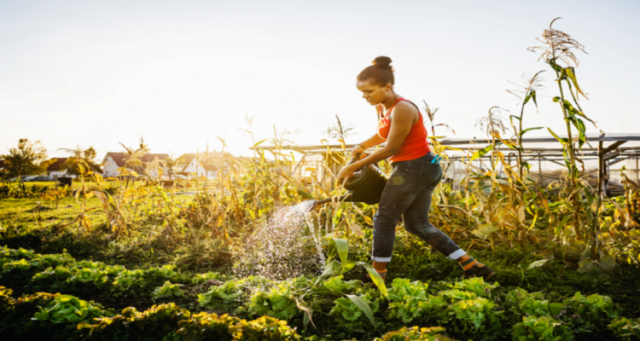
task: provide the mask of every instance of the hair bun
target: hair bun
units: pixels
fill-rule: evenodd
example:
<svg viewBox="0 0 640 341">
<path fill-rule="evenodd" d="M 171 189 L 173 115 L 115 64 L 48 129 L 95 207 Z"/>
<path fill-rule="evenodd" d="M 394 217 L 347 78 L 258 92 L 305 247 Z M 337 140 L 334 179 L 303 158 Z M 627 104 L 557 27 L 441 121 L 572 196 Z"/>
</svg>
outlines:
<svg viewBox="0 0 640 341">
<path fill-rule="evenodd" d="M 377 67 L 384 69 L 388 69 L 389 70 L 394 71 L 392 66 L 390 65 L 392 61 L 389 57 L 383 56 L 379 56 L 374 59 L 373 64 Z"/>
</svg>

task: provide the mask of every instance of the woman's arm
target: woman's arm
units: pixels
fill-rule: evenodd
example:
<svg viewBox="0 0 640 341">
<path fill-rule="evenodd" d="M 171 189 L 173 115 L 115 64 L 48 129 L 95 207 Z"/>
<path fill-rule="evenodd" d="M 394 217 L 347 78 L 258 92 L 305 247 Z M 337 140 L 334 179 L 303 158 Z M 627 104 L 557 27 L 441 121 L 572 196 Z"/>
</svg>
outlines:
<svg viewBox="0 0 640 341">
<path fill-rule="evenodd" d="M 337 178 L 341 180 L 350 178 L 356 170 L 378 162 L 396 154 L 399 150 L 402 144 L 409 133 L 416 119 L 415 107 L 409 105 L 397 105 L 393 113 L 390 130 L 386 145 L 365 158 L 343 168 L 341 170 Z"/>
<path fill-rule="evenodd" d="M 364 153 L 366 149 L 367 149 L 385 142 L 386 141 L 377 134 L 375 134 L 370 138 L 363 142 L 359 144 L 359 146 L 353 149 L 350 155 L 352 157 L 353 157 L 358 154 Z"/>
</svg>

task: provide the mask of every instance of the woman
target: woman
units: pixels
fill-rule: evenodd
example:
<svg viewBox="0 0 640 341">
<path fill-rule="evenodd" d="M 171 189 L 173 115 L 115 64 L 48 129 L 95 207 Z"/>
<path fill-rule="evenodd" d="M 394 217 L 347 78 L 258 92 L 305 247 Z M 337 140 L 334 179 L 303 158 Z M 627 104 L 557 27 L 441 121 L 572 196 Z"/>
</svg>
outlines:
<svg viewBox="0 0 640 341">
<path fill-rule="evenodd" d="M 397 221 L 403 216 L 405 227 L 408 231 L 426 241 L 434 248 L 452 260 L 457 260 L 463 268 L 465 277 L 483 277 L 486 281 L 495 274 L 490 268 L 469 256 L 446 235 L 430 223 L 428 218 L 432 193 L 441 180 L 443 172 L 439 162 L 439 157 L 431 154 L 427 138 L 427 133 L 422 116 L 417 106 L 394 92 L 394 76 L 390 58 L 382 56 L 376 58 L 371 66 L 364 69 L 357 77 L 357 87 L 363 94 L 363 98 L 370 104 L 377 107 L 379 122 L 376 134 L 356 147 L 352 152 L 352 156 L 363 153 L 367 149 L 385 142 L 385 146 L 364 158 L 341 169 L 338 179 L 348 179 L 356 170 L 390 157 L 394 170 L 386 184 L 381 197 L 378 210 L 374 217 L 373 256 L 373 266 L 384 279 L 386 275 L 386 268 L 391 259 Z"/>
</svg>

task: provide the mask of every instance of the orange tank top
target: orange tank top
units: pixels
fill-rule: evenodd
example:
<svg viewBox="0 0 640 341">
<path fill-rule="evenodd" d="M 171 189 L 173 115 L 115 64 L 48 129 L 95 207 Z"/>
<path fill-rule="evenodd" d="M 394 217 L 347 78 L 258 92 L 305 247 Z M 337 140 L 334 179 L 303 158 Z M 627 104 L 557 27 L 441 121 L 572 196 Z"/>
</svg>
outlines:
<svg viewBox="0 0 640 341">
<path fill-rule="evenodd" d="M 427 139 L 427 131 L 424 125 L 423 117 L 418 108 L 419 116 L 419 120 L 412 127 L 402 144 L 398 153 L 390 158 L 391 162 L 405 161 L 417 159 L 427 154 L 430 150 L 430 149 Z M 401 101 L 407 101 L 415 106 L 414 103 L 403 98 L 399 98 L 388 111 L 385 116 L 382 105 L 380 105 L 379 110 L 378 135 L 382 138 L 386 140 L 388 137 L 390 130 L 391 123 L 390 116 L 396 104 Z"/>
</svg>

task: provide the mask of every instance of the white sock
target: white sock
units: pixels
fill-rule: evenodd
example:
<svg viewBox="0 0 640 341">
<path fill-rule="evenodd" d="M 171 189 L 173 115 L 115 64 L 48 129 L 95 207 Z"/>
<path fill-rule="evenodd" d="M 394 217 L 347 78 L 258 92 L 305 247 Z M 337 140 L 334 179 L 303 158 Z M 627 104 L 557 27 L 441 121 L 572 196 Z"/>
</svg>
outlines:
<svg viewBox="0 0 640 341">
<path fill-rule="evenodd" d="M 456 260 L 465 255 L 466 255 L 466 252 L 464 250 L 460 249 L 457 250 L 449 255 L 448 258 L 451 260 Z"/>
</svg>

